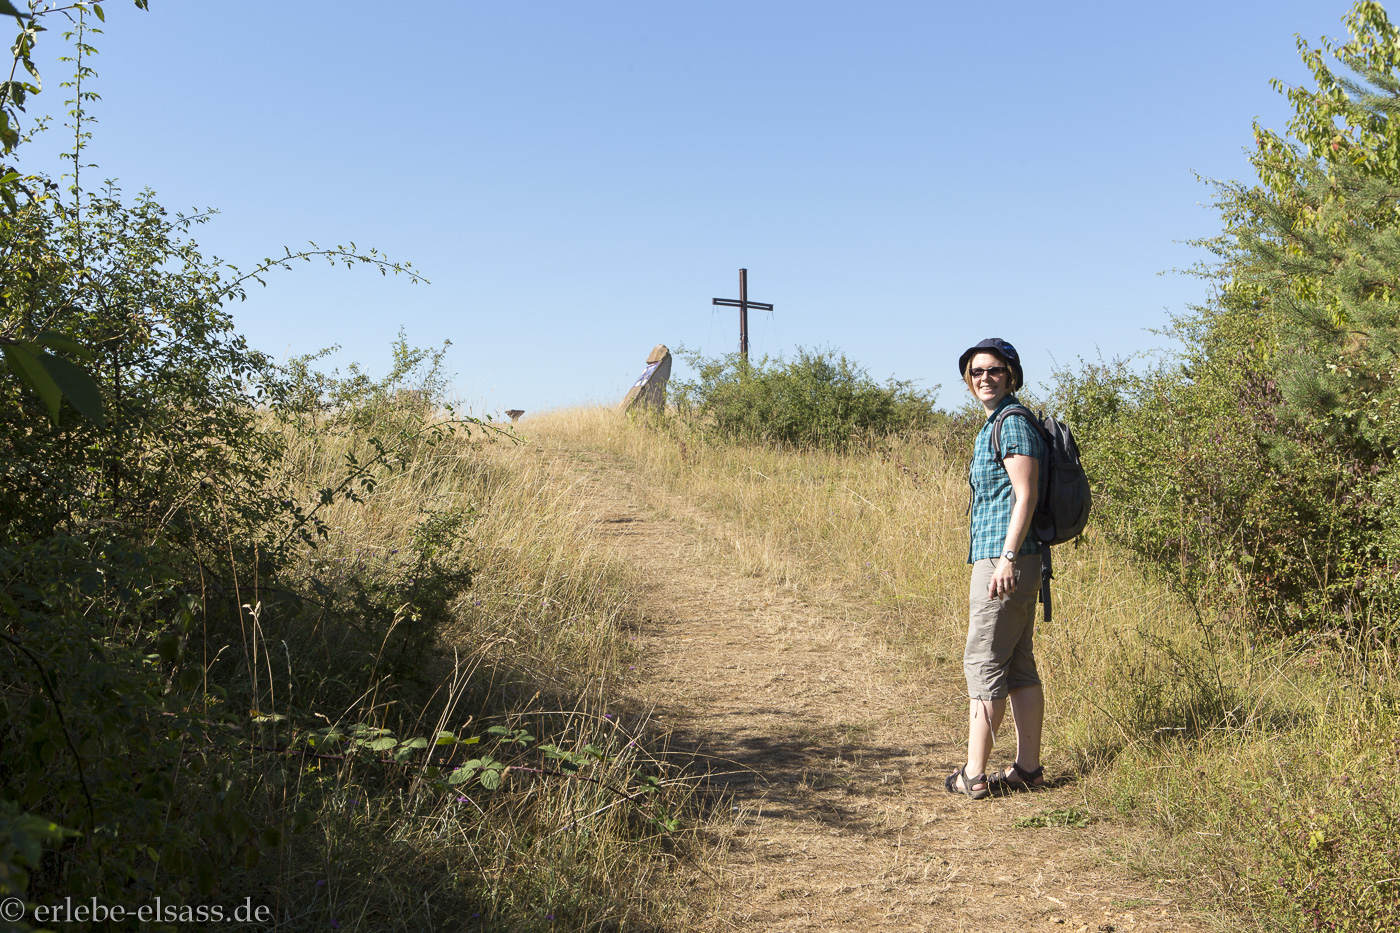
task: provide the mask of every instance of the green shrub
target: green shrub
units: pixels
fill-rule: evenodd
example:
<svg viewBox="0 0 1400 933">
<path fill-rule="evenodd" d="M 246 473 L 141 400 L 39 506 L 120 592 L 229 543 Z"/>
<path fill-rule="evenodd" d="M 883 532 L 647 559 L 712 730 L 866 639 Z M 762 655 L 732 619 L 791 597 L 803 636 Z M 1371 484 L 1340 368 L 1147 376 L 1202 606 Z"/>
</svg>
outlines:
<svg viewBox="0 0 1400 933">
<path fill-rule="evenodd" d="M 910 381 L 889 380 L 883 386 L 872 380 L 864 369 L 833 350 L 811 351 L 799 348 L 793 360 L 764 358 L 754 364 L 738 353 L 711 359 L 692 352 L 681 355 L 697 372 L 695 380 L 672 383 L 677 409 L 682 416 L 725 440 L 781 444 L 799 447 L 845 448 L 857 440 L 928 429 L 946 418 L 932 405 L 938 387 L 918 391 Z"/>
</svg>

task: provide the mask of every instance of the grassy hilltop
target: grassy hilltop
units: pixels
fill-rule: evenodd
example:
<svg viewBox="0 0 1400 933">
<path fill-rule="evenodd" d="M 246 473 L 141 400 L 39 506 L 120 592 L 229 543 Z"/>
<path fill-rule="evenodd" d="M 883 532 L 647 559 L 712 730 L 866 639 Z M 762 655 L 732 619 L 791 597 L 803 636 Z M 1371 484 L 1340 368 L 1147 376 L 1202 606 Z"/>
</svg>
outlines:
<svg viewBox="0 0 1400 933">
<path fill-rule="evenodd" d="M 735 562 L 775 587 L 851 600 L 913 677 L 958 665 L 965 622 L 965 461 L 978 416 L 943 412 L 909 382 L 876 383 L 840 353 L 799 351 L 792 361 L 701 360 L 667 412 L 630 418 L 602 409 L 547 413 L 510 429 L 451 411 L 440 353 L 398 343 L 386 378 L 317 373 L 315 355 L 281 363 L 247 345 L 228 310 L 269 270 L 316 258 L 419 278 L 409 266 L 356 247 L 287 252 L 243 272 L 200 253 L 191 232 L 209 217 L 171 215 L 152 196 L 78 184 L 90 127 L 92 2 L 36 13 L 72 16 L 71 174 L 11 169 L 27 141 L 19 117 L 38 89 L 33 17 L 13 48 L 15 72 L 0 101 L 0 725 L 0 903 L 28 905 L 15 930 L 51 923 L 27 908 L 74 900 L 176 906 L 157 926 L 199 925 L 187 907 L 250 902 L 284 929 L 676 929 L 704 913 L 687 884 L 724 873 L 723 808 L 670 756 L 660 727 L 613 707 L 639 687 L 633 648 L 641 574 L 600 543 L 577 465 L 607 456 L 644 498 L 722 519 Z M 1046 404 L 1075 427 L 1098 510 L 1080 543 L 1057 553 L 1056 620 L 1037 634 L 1049 701 L 1047 760 L 1075 796 L 1069 822 L 1106 821 L 1117 833 L 1116 857 L 1255 929 L 1380 931 L 1400 928 L 1400 244 L 1400 33 L 1378 3 L 1360 0 L 1345 19 L 1350 39 L 1300 51 L 1314 87 L 1280 87 L 1297 114 L 1284 135 L 1254 127 L 1256 182 L 1217 185 L 1222 235 L 1201 242 L 1211 298 L 1171 324 L 1179 350 L 1156 361 L 1083 363 L 1057 374 Z"/>
</svg>

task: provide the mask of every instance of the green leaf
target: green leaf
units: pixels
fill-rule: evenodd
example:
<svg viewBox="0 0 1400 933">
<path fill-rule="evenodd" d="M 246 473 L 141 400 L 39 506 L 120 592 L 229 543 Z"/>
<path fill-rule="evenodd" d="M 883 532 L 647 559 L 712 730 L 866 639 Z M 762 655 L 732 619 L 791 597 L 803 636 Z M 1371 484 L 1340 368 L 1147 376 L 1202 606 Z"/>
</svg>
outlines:
<svg viewBox="0 0 1400 933">
<path fill-rule="evenodd" d="M 440 746 L 445 745 L 455 744 L 457 740 L 453 733 L 446 731 L 442 731 L 438 733 L 435 744 Z"/>
<path fill-rule="evenodd" d="M 198 666 L 187 666 L 180 673 L 178 680 L 179 689 L 183 692 L 189 692 L 194 690 L 200 683 L 202 679 L 202 672 Z"/>
<path fill-rule="evenodd" d="M 419 737 L 407 740 L 403 743 L 402 747 L 409 749 L 420 749 L 427 748 L 429 743 L 426 738 Z"/>
<path fill-rule="evenodd" d="M 43 331 L 36 336 L 35 342 L 50 349 L 67 352 L 85 360 L 92 360 L 94 355 L 92 350 L 74 339 L 63 334 L 51 331 Z M 19 178 L 15 172 L 0 179 L 1 183 L 12 177 Z"/>
<path fill-rule="evenodd" d="M 307 742 L 311 747 L 332 746 L 340 742 L 346 736 L 336 727 L 331 727 L 321 734 L 308 737 Z"/>
<path fill-rule="evenodd" d="M 357 736 L 376 737 L 390 734 L 390 730 L 379 727 L 374 727 L 362 722 L 357 722 L 351 728 L 351 733 Z"/>
<path fill-rule="evenodd" d="M 37 358 L 71 404 L 81 415 L 101 428 L 106 426 L 100 390 L 90 374 L 70 361 L 47 353 L 43 353 Z"/>
<path fill-rule="evenodd" d="M 8 15 L 22 20 L 28 14 L 20 12 L 9 0 L 0 0 L 0 15 Z"/>
<path fill-rule="evenodd" d="M 483 770 L 480 776 L 480 782 L 483 787 L 489 790 L 494 790 L 500 787 L 503 777 L 504 769 L 492 768 L 488 768 Z"/>
<path fill-rule="evenodd" d="M 4 355 L 13 373 L 44 401 L 49 410 L 51 421 L 57 425 L 62 394 L 58 386 L 33 353 L 23 346 L 15 344 L 4 344 L 3 349 Z"/>
<path fill-rule="evenodd" d="M 163 662 L 172 663 L 178 658 L 180 647 L 179 637 L 175 634 L 167 632 L 158 638 L 155 645 L 156 651 Z"/>
<path fill-rule="evenodd" d="M 396 739 L 390 736 L 385 736 L 376 739 L 369 743 L 369 748 L 374 751 L 383 751 L 394 748 L 398 744 Z"/>
</svg>

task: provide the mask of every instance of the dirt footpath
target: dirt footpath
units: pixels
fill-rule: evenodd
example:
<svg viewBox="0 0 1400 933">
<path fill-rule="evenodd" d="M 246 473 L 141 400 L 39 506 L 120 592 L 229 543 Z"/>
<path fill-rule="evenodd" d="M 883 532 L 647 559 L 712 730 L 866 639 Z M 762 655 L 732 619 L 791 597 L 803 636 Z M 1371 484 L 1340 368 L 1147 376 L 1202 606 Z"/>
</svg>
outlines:
<svg viewBox="0 0 1400 933">
<path fill-rule="evenodd" d="M 597 533 L 643 572 L 648 583 L 638 609 L 643 650 L 635 701 L 655 709 L 654 719 L 670 730 L 670 743 L 733 820 L 722 831 L 726 856 L 695 882 L 693 905 L 704 925 L 717 930 L 1004 931 L 1202 931 L 1212 928 L 1174 889 L 1173 879 L 1142 880 L 1121 865 L 1123 827 L 1105 821 L 1082 826 L 1015 826 L 1028 818 L 1051 824 L 1081 803 L 1074 781 L 1063 776 L 1050 790 L 975 801 L 945 792 L 943 779 L 961 763 L 965 739 L 965 691 L 959 664 L 944 665 L 924 679 L 899 674 L 899 661 L 865 632 L 863 606 L 810 599 L 739 573 L 725 527 L 677 498 L 649 490 L 619 462 L 591 453 L 560 458 L 586 495 Z M 993 762 L 1008 760 L 1013 742 L 1009 715 Z"/>
</svg>

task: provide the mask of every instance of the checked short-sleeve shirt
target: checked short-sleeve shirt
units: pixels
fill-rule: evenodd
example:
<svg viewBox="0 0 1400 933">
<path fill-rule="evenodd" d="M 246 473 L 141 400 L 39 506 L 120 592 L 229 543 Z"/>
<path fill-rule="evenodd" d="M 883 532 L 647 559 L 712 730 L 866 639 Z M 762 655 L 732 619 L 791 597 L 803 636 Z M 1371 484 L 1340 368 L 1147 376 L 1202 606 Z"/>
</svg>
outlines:
<svg viewBox="0 0 1400 933">
<path fill-rule="evenodd" d="M 1008 405 L 1020 404 L 1013 395 L 1008 394 L 989 417 L 976 438 L 969 474 L 969 483 L 972 489 L 972 502 L 970 510 L 970 534 L 969 565 L 981 559 L 998 557 L 1003 550 L 1014 501 L 1014 493 L 1010 479 L 1004 468 L 994 460 L 991 448 L 991 431 L 996 415 Z M 1003 422 L 1000 435 L 1000 443 L 1003 455 L 1017 454 L 1041 458 L 1044 444 L 1039 432 L 1025 418 L 1012 415 Z M 1022 555 L 1039 553 L 1039 546 L 1033 535 L 1028 533 L 1018 552 Z"/>
</svg>

